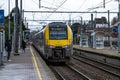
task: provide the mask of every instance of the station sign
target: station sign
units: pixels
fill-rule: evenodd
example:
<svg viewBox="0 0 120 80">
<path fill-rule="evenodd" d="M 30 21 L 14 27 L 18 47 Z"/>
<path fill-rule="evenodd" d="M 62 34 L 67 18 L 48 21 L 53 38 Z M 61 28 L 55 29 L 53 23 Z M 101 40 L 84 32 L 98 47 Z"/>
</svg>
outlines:
<svg viewBox="0 0 120 80">
<path fill-rule="evenodd" d="M 4 24 L 4 10 L 0 10 L 0 24 Z"/>
<path fill-rule="evenodd" d="M 114 26 L 113 31 L 114 32 L 118 33 L 118 26 Z"/>
</svg>

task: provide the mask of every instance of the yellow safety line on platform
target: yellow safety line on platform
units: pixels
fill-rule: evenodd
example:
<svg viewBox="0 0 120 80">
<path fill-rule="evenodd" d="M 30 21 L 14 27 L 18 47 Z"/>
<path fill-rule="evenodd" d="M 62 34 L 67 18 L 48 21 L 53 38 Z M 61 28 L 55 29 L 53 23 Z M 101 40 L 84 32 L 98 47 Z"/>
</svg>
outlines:
<svg viewBox="0 0 120 80">
<path fill-rule="evenodd" d="M 38 66 L 34 53 L 33 55 L 33 50 L 31 49 L 31 45 L 30 48 L 32 56 L 36 69 L 38 75 L 40 80 L 42 80 L 42 79 L 40 72 L 40 68 L 39 70 Z"/>
</svg>

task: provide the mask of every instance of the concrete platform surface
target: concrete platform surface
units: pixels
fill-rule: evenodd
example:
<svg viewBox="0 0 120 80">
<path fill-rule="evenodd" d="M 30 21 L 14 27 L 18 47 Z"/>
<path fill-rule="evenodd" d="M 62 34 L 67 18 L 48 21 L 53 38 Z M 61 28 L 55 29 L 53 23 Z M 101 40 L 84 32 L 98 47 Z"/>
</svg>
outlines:
<svg viewBox="0 0 120 80">
<path fill-rule="evenodd" d="M 11 53 L 11 60 L 13 61 L 9 62 L 6 59 L 6 57 L 3 61 L 4 65 L 2 66 L 0 66 L 0 80 L 57 80 L 53 74 L 50 70 L 46 65 L 40 58 L 36 53 L 36 51 L 31 47 L 27 47 L 26 50 L 25 54 L 24 52 L 21 51 L 23 50 L 19 50 L 19 54 L 21 55 L 17 56 L 14 56 L 14 53 Z"/>
</svg>

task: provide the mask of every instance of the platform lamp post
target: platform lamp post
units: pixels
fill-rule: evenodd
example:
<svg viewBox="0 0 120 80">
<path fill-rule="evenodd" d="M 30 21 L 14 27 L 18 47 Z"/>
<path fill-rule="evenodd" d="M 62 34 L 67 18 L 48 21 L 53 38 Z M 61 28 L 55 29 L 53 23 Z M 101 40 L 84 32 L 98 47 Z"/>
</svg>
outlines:
<svg viewBox="0 0 120 80">
<path fill-rule="evenodd" d="M 11 40 L 10 36 L 11 32 L 10 27 L 10 0 L 8 0 L 8 40 Z"/>
<path fill-rule="evenodd" d="M 80 35 L 82 35 L 83 31 L 82 33 L 83 29 L 82 24 L 83 19 L 82 21 L 82 16 L 80 16 L 80 24 L 81 22 L 80 31 Z"/>
<path fill-rule="evenodd" d="M 110 49 L 112 49 L 112 43 L 110 30 L 110 11 L 108 9 L 108 26 L 109 32 L 108 30 L 109 35 L 108 40 L 110 45 Z"/>
<path fill-rule="evenodd" d="M 19 48 L 21 48 L 22 42 L 22 20 L 23 22 L 22 17 L 22 0 L 20 0 L 20 41 Z"/>
<path fill-rule="evenodd" d="M 15 51 L 14 55 L 19 55 L 18 52 L 18 0 L 15 0 L 15 21 L 14 26 L 15 24 L 14 29 L 14 53 Z"/>
</svg>

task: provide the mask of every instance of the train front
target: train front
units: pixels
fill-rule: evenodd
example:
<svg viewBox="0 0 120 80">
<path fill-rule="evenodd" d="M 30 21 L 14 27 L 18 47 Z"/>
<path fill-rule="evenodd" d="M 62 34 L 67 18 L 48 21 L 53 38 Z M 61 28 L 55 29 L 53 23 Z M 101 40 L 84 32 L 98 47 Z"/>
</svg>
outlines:
<svg viewBox="0 0 120 80">
<path fill-rule="evenodd" d="M 73 48 L 72 50 L 72 32 L 70 27 L 64 23 L 58 22 L 53 22 L 55 23 L 50 23 L 46 29 L 45 32 L 45 48 L 44 46 L 45 51 L 44 49 L 47 59 L 49 60 L 47 61 L 56 62 L 65 62 L 69 60 L 70 60 L 70 59 L 72 52 Z"/>
</svg>

